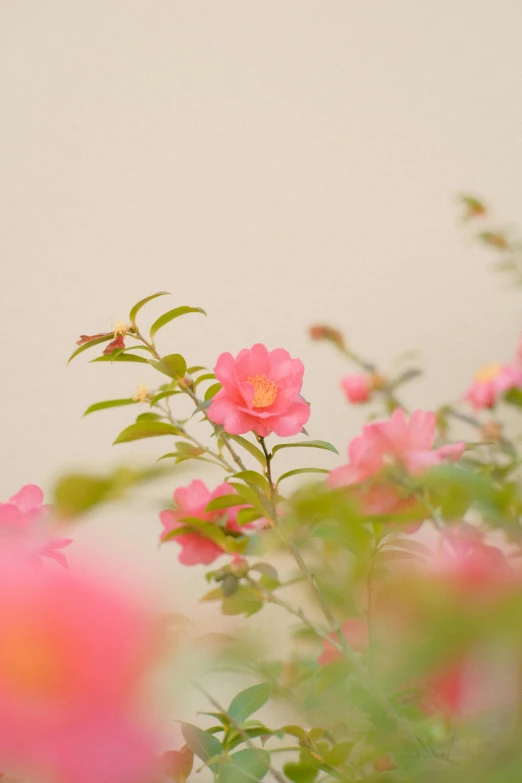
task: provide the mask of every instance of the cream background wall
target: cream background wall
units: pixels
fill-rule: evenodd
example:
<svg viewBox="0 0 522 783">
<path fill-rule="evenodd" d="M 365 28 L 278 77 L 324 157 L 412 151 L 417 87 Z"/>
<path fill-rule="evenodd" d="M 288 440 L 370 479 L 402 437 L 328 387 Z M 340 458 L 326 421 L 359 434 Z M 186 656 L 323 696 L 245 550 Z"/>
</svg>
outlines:
<svg viewBox="0 0 522 783">
<path fill-rule="evenodd" d="M 488 255 L 471 244 L 459 224 L 455 195 L 463 190 L 485 195 L 508 224 L 521 219 L 522 117 L 522 4 L 517 0 L 323 0 L 184 2 L 176 0 L 1 0 L 0 9 L 1 182 L 0 187 L 1 460 L 0 493 L 4 500 L 23 483 L 36 482 L 48 489 L 59 472 L 74 467 L 100 468 L 163 453 L 154 441 L 111 448 L 113 437 L 131 420 L 128 408 L 82 420 L 82 411 L 93 401 L 126 395 L 155 375 L 130 366 L 91 365 L 80 358 L 68 368 L 64 364 L 79 334 L 108 330 L 141 296 L 165 288 L 173 295 L 149 306 L 148 318 L 178 304 L 203 305 L 209 318 L 190 317 L 165 329 L 159 341 L 165 352 L 182 351 L 192 363 L 213 364 L 217 355 L 262 341 L 270 347 L 283 346 L 306 363 L 305 393 L 312 405 L 309 435 L 333 440 L 342 450 L 361 424 L 362 414 L 344 404 L 337 383 L 345 365 L 330 349 L 309 343 L 306 331 L 310 322 L 326 320 L 345 329 L 353 345 L 380 362 L 408 348 L 420 349 L 427 376 L 416 385 L 416 402 L 429 409 L 444 397 L 457 398 L 479 363 L 509 356 L 518 342 L 521 297 L 490 272 Z M 77 553 L 95 541 L 99 560 L 114 560 L 152 575 L 168 606 L 209 613 L 196 607 L 202 571 L 179 568 L 173 547 L 157 552 L 157 512 L 175 484 L 174 479 L 122 508 L 105 509 L 77 531 Z M 209 471 L 204 474 L 210 484 L 220 478 Z M 334 458 L 324 454 L 322 465 L 334 465 Z"/>
</svg>

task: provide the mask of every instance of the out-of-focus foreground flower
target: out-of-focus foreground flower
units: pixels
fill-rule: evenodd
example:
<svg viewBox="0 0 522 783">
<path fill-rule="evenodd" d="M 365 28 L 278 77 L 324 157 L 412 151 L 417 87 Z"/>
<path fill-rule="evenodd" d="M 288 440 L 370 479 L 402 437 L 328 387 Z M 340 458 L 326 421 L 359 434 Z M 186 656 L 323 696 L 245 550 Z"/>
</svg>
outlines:
<svg viewBox="0 0 522 783">
<path fill-rule="evenodd" d="M 43 557 L 51 558 L 65 567 L 67 564 L 66 558 L 61 550 L 71 543 L 71 539 L 55 537 L 52 522 L 52 510 L 50 506 L 43 505 L 43 492 L 37 485 L 25 485 L 5 503 L 0 503 L 0 541 L 3 554 L 10 551 L 17 557 L 23 554 L 35 564 Z"/>
<path fill-rule="evenodd" d="M 158 657 L 161 645 L 159 627 L 154 617 L 126 591 L 125 596 L 108 580 L 54 568 L 35 568 L 26 558 L 1 558 L 0 569 L 0 768 L 6 774 L 40 779 L 54 783 L 89 783 L 107 781 L 114 783 L 141 783 L 154 777 L 158 757 L 153 735 L 143 716 L 146 679 Z"/>
</svg>

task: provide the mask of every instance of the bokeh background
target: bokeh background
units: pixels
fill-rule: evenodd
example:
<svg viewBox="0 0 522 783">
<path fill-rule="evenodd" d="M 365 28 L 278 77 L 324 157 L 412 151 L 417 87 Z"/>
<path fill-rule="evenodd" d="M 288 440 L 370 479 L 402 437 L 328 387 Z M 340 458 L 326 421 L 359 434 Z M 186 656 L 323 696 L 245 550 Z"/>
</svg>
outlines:
<svg viewBox="0 0 522 783">
<path fill-rule="evenodd" d="M 384 364 L 405 350 L 417 349 L 426 374 L 408 395 L 425 409 L 459 397 L 478 365 L 511 356 L 518 342 L 521 296 L 491 269 L 491 256 L 473 243 L 462 225 L 457 196 L 464 190 L 486 198 L 507 228 L 522 217 L 522 114 L 522 4 L 517 0 L 289 0 L 194 2 L 168 0 L 0 0 L 1 179 L 0 184 L 1 461 L 0 494 L 4 500 L 24 483 L 39 483 L 49 492 L 55 477 L 72 468 L 102 470 L 120 461 L 141 462 L 165 452 L 158 440 L 111 448 L 111 441 L 132 418 L 128 408 L 81 418 L 92 401 L 133 394 L 137 383 L 154 383 L 155 372 L 129 365 L 88 364 L 87 354 L 65 367 L 79 335 L 109 330 L 142 297 L 162 288 L 172 292 L 143 311 L 145 321 L 178 304 L 203 306 L 209 317 L 190 316 L 165 328 L 158 341 L 164 353 L 182 352 L 191 364 L 213 365 L 218 354 L 262 341 L 271 348 L 282 346 L 306 362 L 305 395 L 312 405 L 309 435 L 333 441 L 343 451 L 362 423 L 362 411 L 348 408 L 337 383 L 346 365 L 331 348 L 308 341 L 307 326 L 322 320 L 343 329 L 354 348 Z M 121 507 L 103 509 L 76 530 L 76 552 L 95 544 L 97 557 L 150 575 L 169 606 L 212 621 L 209 607 L 197 608 L 203 569 L 179 567 L 174 544 L 158 552 L 159 511 L 176 484 L 188 481 L 196 472 L 188 468 Z M 334 455 L 320 454 L 315 464 L 337 465 Z M 214 485 L 220 476 L 206 468 L 201 477 Z M 293 465 L 311 461 L 295 451 Z"/>
</svg>

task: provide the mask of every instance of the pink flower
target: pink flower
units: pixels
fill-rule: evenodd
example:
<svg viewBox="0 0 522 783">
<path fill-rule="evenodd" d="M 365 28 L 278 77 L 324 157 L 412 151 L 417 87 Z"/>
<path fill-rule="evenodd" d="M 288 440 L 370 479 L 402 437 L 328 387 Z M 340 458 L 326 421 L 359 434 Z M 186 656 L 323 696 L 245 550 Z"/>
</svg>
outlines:
<svg viewBox="0 0 522 783">
<path fill-rule="evenodd" d="M 370 516 L 377 515 L 393 516 L 415 512 L 421 518 L 410 522 L 399 523 L 398 527 L 408 534 L 415 533 L 422 526 L 423 520 L 422 513 L 413 497 L 403 497 L 394 485 L 378 479 L 365 489 L 357 488 L 355 496 L 360 505 L 362 513 Z"/>
<path fill-rule="evenodd" d="M 242 506 L 208 512 L 205 510 L 210 501 L 220 496 L 234 494 L 235 490 L 228 484 L 224 483 L 219 486 L 211 493 L 202 481 L 194 480 L 188 486 L 175 489 L 174 496 L 176 510 L 165 510 L 160 513 L 160 519 L 165 529 L 161 535 L 162 541 L 172 531 L 184 526 L 190 526 L 190 522 L 184 523 L 183 518 L 192 517 L 215 525 L 224 530 L 240 533 L 242 529 L 237 522 L 237 512 Z M 219 544 L 197 532 L 190 532 L 181 534 L 172 539 L 181 546 L 182 550 L 179 556 L 179 561 L 186 565 L 202 564 L 207 565 L 211 564 L 225 551 Z"/>
<path fill-rule="evenodd" d="M 331 471 L 328 478 L 328 484 L 332 487 L 348 486 L 362 482 L 375 475 L 390 461 L 400 463 L 409 474 L 416 475 L 435 465 L 459 459 L 464 448 L 464 443 L 451 444 L 433 449 L 436 427 L 436 418 L 434 413 L 416 410 L 408 421 L 404 410 L 396 409 L 388 421 L 371 423 L 363 428 L 362 435 L 351 442 L 348 451 L 350 460 L 349 464 Z"/>
<path fill-rule="evenodd" d="M 476 410 L 494 407 L 503 393 L 512 388 L 518 388 L 522 387 L 522 370 L 510 364 L 503 365 L 497 364 L 490 364 L 479 371 L 476 375 L 473 383 L 466 392 L 464 396 Z"/>
<path fill-rule="evenodd" d="M 341 629 L 349 645 L 356 651 L 361 652 L 365 650 L 368 644 L 368 628 L 366 623 L 357 618 L 348 618 L 343 624 Z M 343 660 L 343 655 L 336 647 L 329 642 L 325 641 L 323 645 L 323 650 L 318 659 L 319 665 L 324 665 Z M 330 637 L 335 641 L 336 637 L 333 632 Z"/>
<path fill-rule="evenodd" d="M 519 578 L 500 549 L 484 542 L 479 531 L 471 526 L 463 524 L 453 531 L 448 531 L 431 569 L 431 575 L 448 587 L 468 596 L 466 600 L 470 600 L 469 595 L 479 599 L 483 590 L 488 598 L 495 598 L 506 589 L 510 590 L 519 583 Z"/>
<path fill-rule="evenodd" d="M 341 380 L 341 386 L 347 397 L 351 403 L 363 403 L 369 400 L 372 389 L 369 376 L 362 374 L 344 376 Z"/>
<path fill-rule="evenodd" d="M 222 425 L 229 434 L 240 434 L 252 431 L 262 437 L 268 436 L 272 431 L 282 438 L 300 433 L 310 414 L 309 406 L 300 394 L 304 370 L 302 362 L 297 359 L 292 359 L 287 351 L 281 348 L 270 351 L 262 344 L 256 344 L 250 349 L 242 349 L 235 359 L 229 352 L 221 354 L 214 369 L 217 378 L 223 387 L 212 399 L 207 415 L 214 422 Z"/>
<path fill-rule="evenodd" d="M 0 769 L 14 775 L 48 780 L 58 783 L 91 783 L 95 780 L 117 783 L 135 783 L 154 778 L 156 747 L 140 716 L 142 690 L 159 650 L 159 626 L 142 606 L 102 579 L 82 576 L 60 569 L 34 569 L 26 559 L 2 558 L 0 570 L 0 726 Z"/>
<path fill-rule="evenodd" d="M 9 499 L 7 503 L 0 503 L 0 548 L 8 548 L 13 549 L 19 554 L 23 553 L 34 562 L 38 562 L 41 557 L 47 557 L 54 560 L 63 566 L 67 566 L 65 555 L 60 551 L 71 543 L 71 539 L 51 537 L 52 526 L 49 517 L 50 506 L 43 506 L 43 492 L 37 485 L 25 485 L 21 490 Z"/>
</svg>

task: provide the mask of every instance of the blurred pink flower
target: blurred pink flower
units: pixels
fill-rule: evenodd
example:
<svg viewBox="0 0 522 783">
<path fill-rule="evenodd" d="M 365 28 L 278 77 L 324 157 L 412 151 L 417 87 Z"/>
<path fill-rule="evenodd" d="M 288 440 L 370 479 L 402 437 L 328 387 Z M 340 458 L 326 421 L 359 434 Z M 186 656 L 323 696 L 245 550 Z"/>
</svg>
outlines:
<svg viewBox="0 0 522 783">
<path fill-rule="evenodd" d="M 449 588 L 468 593 L 478 598 L 482 588 L 489 597 L 494 598 L 498 596 L 497 587 L 503 592 L 505 588 L 514 587 L 518 582 L 517 572 L 512 568 L 502 550 L 485 542 L 478 530 L 470 525 L 463 524 L 459 527 L 449 531 L 442 540 L 441 545 L 429 573 Z"/>
<path fill-rule="evenodd" d="M 273 432 L 282 437 L 291 436 L 300 432 L 308 420 L 310 413 L 309 406 L 300 394 L 304 370 L 302 362 L 298 359 L 292 359 L 287 351 L 281 348 L 270 351 L 262 344 L 256 344 L 250 349 L 243 349 L 235 358 L 229 353 L 221 353 L 214 369 L 217 378 L 223 387 L 212 399 L 208 414 L 211 421 L 222 425 L 229 434 L 240 434 L 252 431 L 263 438 Z"/>
<path fill-rule="evenodd" d="M 43 492 L 37 485 L 25 485 L 5 503 L 0 503 L 0 546 L 3 550 L 14 549 L 18 554 L 23 553 L 35 563 L 39 561 L 41 557 L 47 557 L 54 560 L 63 566 L 67 566 L 66 556 L 60 550 L 72 543 L 71 539 L 52 537 L 52 525 L 50 517 L 51 506 L 43 506 Z"/>
<path fill-rule="evenodd" d="M 159 626 L 142 606 L 102 579 L 82 576 L 60 569 L 34 569 L 26 559 L 2 558 L 0 575 L 0 769 L 16 775 L 33 776 L 58 783 L 91 783 L 96 780 L 114 783 L 139 783 L 154 776 L 157 751 L 140 717 L 140 698 L 145 679 L 159 652 Z"/>
<path fill-rule="evenodd" d="M 341 630 L 348 643 L 355 651 L 360 652 L 364 651 L 368 644 L 368 628 L 367 623 L 360 619 L 356 618 L 348 618 L 343 624 Z M 318 659 L 319 665 L 324 665 L 343 660 L 343 655 L 335 646 L 327 641 L 323 642 L 323 650 Z M 330 636 L 334 641 L 336 637 L 333 632 Z"/>
<path fill-rule="evenodd" d="M 367 488 L 363 489 L 357 488 L 355 497 L 360 504 L 363 513 L 369 515 L 379 515 L 392 516 L 416 512 L 416 520 L 394 524 L 393 527 L 399 529 L 408 534 L 415 533 L 422 525 L 424 516 L 414 497 L 404 497 L 395 486 L 384 481 L 377 480 Z"/>
<path fill-rule="evenodd" d="M 435 465 L 459 459 L 464 448 L 464 443 L 450 444 L 434 449 L 433 445 L 436 429 L 436 418 L 434 413 L 417 410 L 413 413 L 408 422 L 405 412 L 401 409 L 396 409 L 388 421 L 371 423 L 363 428 L 362 435 L 355 439 L 349 444 L 348 453 L 350 460 L 348 464 L 330 472 L 328 482 L 331 487 L 348 486 L 362 482 L 375 475 L 390 461 L 400 463 L 409 474 L 416 475 Z"/>
<path fill-rule="evenodd" d="M 209 522 L 229 531 L 240 532 L 251 525 L 239 526 L 237 522 L 237 511 L 245 505 L 209 512 L 205 510 L 210 501 L 224 495 L 235 494 L 235 490 L 229 484 L 223 483 L 211 492 L 201 480 L 194 480 L 187 486 L 176 489 L 174 493 L 174 500 L 177 510 L 165 510 L 160 513 L 160 519 L 164 527 L 161 537 L 163 541 L 170 532 L 186 525 L 181 520 L 186 517 L 193 517 L 205 522 Z M 171 539 L 180 545 L 182 550 L 179 556 L 179 561 L 186 565 L 202 564 L 209 565 L 225 552 L 220 545 L 196 532 L 181 534 Z"/>
<path fill-rule="evenodd" d="M 341 380 L 341 386 L 346 396 L 351 403 L 363 403 L 369 400 L 371 394 L 372 388 L 369 376 L 364 374 L 344 376 Z"/>
<path fill-rule="evenodd" d="M 511 364 L 502 365 L 498 364 L 490 364 L 480 370 L 476 375 L 473 383 L 465 393 L 464 398 L 471 403 L 474 409 L 490 408 L 494 407 L 503 393 L 512 388 L 522 388 L 522 370 Z"/>
</svg>

